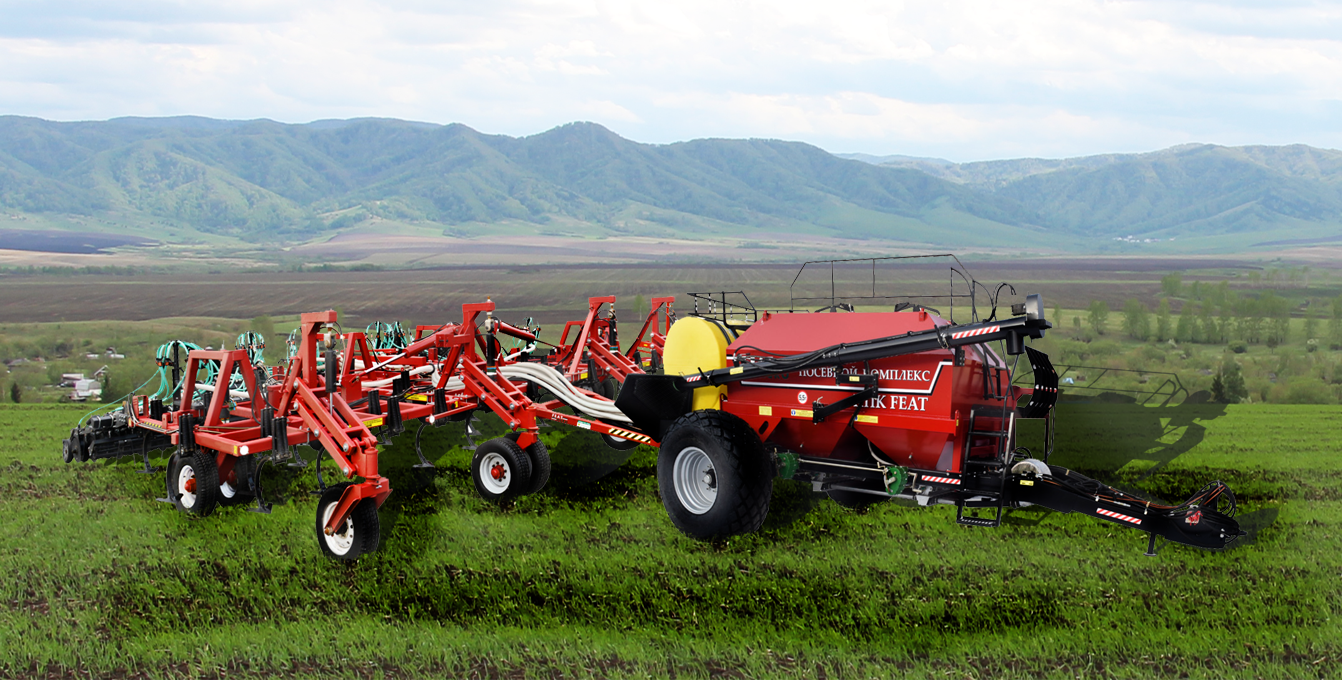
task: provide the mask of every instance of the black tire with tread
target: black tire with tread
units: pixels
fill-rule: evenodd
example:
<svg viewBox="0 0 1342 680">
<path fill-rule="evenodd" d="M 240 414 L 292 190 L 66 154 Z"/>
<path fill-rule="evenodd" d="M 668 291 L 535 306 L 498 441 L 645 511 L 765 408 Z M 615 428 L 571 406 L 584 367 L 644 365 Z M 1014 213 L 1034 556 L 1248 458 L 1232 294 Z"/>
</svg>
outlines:
<svg viewBox="0 0 1342 680">
<path fill-rule="evenodd" d="M 234 495 L 231 499 L 225 496 L 222 489 L 225 479 L 220 479 L 220 506 L 229 507 L 247 503 L 255 499 L 255 488 L 248 486 L 245 480 L 258 474 L 256 467 L 256 458 L 250 455 L 237 457 L 234 463 L 234 476 L 238 483 L 234 488 Z"/>
<path fill-rule="evenodd" d="M 547 446 L 539 438 L 530 446 L 523 450 L 529 459 L 531 482 L 525 496 L 542 491 L 547 484 L 551 474 L 552 465 Z M 515 443 L 520 436 L 520 432 L 513 432 L 504 436 Z"/>
<path fill-rule="evenodd" d="M 218 505 L 220 496 L 218 468 L 213 456 L 202 450 L 196 450 L 189 452 L 179 452 L 173 456 L 167 470 L 166 480 L 169 497 L 177 508 L 183 512 L 201 517 L 209 516 Z M 182 467 L 191 465 L 196 482 L 195 503 L 189 508 L 183 506 L 177 487 L 177 480 Z"/>
<path fill-rule="evenodd" d="M 483 499 L 495 503 L 502 503 L 526 494 L 531 487 L 531 477 L 530 456 L 514 441 L 505 436 L 485 441 L 478 446 L 473 456 L 470 469 L 472 480 L 477 491 Z M 483 485 L 481 478 L 481 467 L 486 456 L 493 452 L 504 458 L 510 469 L 512 477 L 506 489 L 501 493 L 495 494 Z"/>
<path fill-rule="evenodd" d="M 330 549 L 325 538 L 323 518 L 326 507 L 331 503 L 338 502 L 347 487 L 352 486 L 352 482 L 344 482 L 327 487 L 322 493 L 318 502 L 315 521 L 315 532 L 319 548 L 326 557 L 342 561 L 353 561 L 363 555 L 375 552 L 380 545 L 380 523 L 376 501 L 371 498 L 365 498 L 359 501 L 350 512 L 348 519 L 353 525 L 354 541 L 350 551 L 343 555 L 337 554 Z"/>
<path fill-rule="evenodd" d="M 657 479 L 663 503 L 673 524 L 686 535 L 699 540 L 715 540 L 757 531 L 767 517 L 776 470 L 756 433 L 739 417 L 717 410 L 699 410 L 683 416 L 672 425 L 662 443 L 658 458 Z M 674 487 L 673 468 L 680 451 L 691 446 L 704 450 L 715 468 L 718 493 L 712 507 L 702 515 L 691 514 L 681 503 Z"/>
</svg>

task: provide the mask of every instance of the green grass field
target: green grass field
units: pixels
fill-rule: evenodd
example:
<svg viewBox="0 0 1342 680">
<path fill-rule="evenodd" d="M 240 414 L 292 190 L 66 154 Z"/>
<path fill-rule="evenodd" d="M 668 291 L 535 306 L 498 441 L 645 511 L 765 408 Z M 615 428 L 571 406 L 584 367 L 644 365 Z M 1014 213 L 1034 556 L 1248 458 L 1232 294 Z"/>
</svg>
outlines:
<svg viewBox="0 0 1342 680">
<path fill-rule="evenodd" d="M 82 410 L 62 405 L 5 405 L 0 412 L 0 677 L 233 677 L 268 674 L 309 677 L 909 677 L 948 678 L 1337 677 L 1342 671 L 1342 587 L 1342 473 L 1335 442 L 1342 415 L 1335 406 L 1191 405 L 1160 409 L 1097 403 L 1063 405 L 1056 462 L 1166 500 L 1182 499 L 1210 479 L 1224 479 L 1239 495 L 1247 539 L 1221 554 L 1164 544 L 1157 558 L 1144 557 L 1145 535 L 1092 519 L 1032 509 L 1013 511 L 999 530 L 959 527 L 952 507 L 916 508 L 887 503 L 864 513 L 849 511 L 795 483 L 777 483 L 770 518 L 762 532 L 720 544 L 699 544 L 680 535 L 665 516 L 656 491 L 654 451 L 615 454 L 587 434 L 545 430 L 557 464 L 551 487 L 501 510 L 479 500 L 470 484 L 458 425 L 433 431 L 424 438 L 437 475 L 413 471 L 412 434 L 400 437 L 381 458 L 396 491 L 381 511 L 383 549 L 351 566 L 325 560 L 314 543 L 314 469 L 266 468 L 266 487 L 286 497 L 269 517 L 232 507 L 195 521 L 152 499 L 163 494 L 163 474 L 140 475 L 138 461 L 61 464 L 58 444 Z"/>
</svg>

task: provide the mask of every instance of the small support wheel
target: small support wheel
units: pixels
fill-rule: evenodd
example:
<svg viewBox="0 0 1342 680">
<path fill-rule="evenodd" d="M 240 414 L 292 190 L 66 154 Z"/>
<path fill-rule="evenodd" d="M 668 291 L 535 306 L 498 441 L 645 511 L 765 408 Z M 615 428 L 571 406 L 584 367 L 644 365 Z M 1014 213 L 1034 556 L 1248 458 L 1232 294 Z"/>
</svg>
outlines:
<svg viewBox="0 0 1342 680">
<path fill-rule="evenodd" d="M 638 447 L 640 443 L 636 441 L 619 437 L 604 433 L 599 434 L 604 442 L 609 448 L 619 451 L 624 451 L 631 450 Z"/>
<path fill-rule="evenodd" d="M 198 450 L 189 452 L 180 451 L 174 456 L 167 470 L 167 488 L 169 497 L 177 508 L 184 512 L 202 517 L 210 515 L 218 504 L 220 495 L 218 473 L 218 469 L 214 458 L 207 451 Z"/>
<path fill-rule="evenodd" d="M 221 474 L 219 487 L 220 505 L 227 507 L 245 503 L 255 498 L 257 469 L 256 460 L 252 455 L 235 457 L 228 475 Z"/>
<path fill-rule="evenodd" d="M 621 385 L 613 376 L 608 376 L 598 382 L 595 386 L 594 392 L 599 395 L 613 401 L 618 395 Z"/>
<path fill-rule="evenodd" d="M 322 493 L 317 505 L 315 529 L 319 546 L 323 554 L 330 558 L 343 561 L 353 561 L 363 555 L 375 552 L 380 544 L 380 523 L 376 501 L 371 498 L 365 498 L 357 502 L 350 511 L 344 523 L 336 533 L 329 535 L 325 534 L 325 526 L 336 509 L 344 492 L 353 483 L 345 482 L 327 487 Z"/>
<path fill-rule="evenodd" d="M 68 464 L 74 461 L 77 455 L 78 443 L 78 435 L 77 429 L 71 432 L 71 438 L 63 440 L 62 449 L 62 461 Z"/>
<path fill-rule="evenodd" d="M 530 446 L 523 450 L 529 460 L 531 471 L 531 483 L 528 490 L 523 493 L 529 495 L 541 491 L 547 484 L 551 474 L 551 460 L 546 446 L 539 438 Z M 515 443 L 520 436 L 520 432 L 513 432 L 504 436 Z"/>
<path fill-rule="evenodd" d="M 486 441 L 477 447 L 471 463 L 472 478 L 478 493 L 486 500 L 495 503 L 501 503 L 528 493 L 532 482 L 531 458 L 514 441 L 504 436 Z"/>
<path fill-rule="evenodd" d="M 756 434 L 738 417 L 718 410 L 700 410 L 682 417 L 673 424 L 659 451 L 657 477 L 663 504 L 674 525 L 688 536 L 702 540 L 713 540 L 755 531 L 761 526 L 768 512 L 775 472 L 773 463 Z"/>
</svg>

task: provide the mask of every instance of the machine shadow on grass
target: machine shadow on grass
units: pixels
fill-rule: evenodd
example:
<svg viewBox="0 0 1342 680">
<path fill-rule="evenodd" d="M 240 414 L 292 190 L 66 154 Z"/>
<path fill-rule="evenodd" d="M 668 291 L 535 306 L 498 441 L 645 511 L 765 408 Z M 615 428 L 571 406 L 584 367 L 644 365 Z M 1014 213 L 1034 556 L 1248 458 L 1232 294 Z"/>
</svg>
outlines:
<svg viewBox="0 0 1342 680">
<path fill-rule="evenodd" d="M 1103 481 L 1137 485 L 1165 471 L 1170 463 L 1202 442 L 1207 434 L 1204 423 L 1226 415 L 1226 405 L 1211 402 L 1209 393 L 1201 391 L 1190 395 L 1180 403 L 1162 406 L 1144 406 L 1128 395 L 1103 393 L 1088 399 L 1063 398 L 1058 404 L 1055 416 L 1055 444 L 1050 463 L 1069 468 Z M 1024 421 L 1016 442 L 1035 451 L 1043 451 L 1043 422 Z M 1146 466 L 1132 464 L 1147 461 Z"/>
<path fill-rule="evenodd" d="M 1206 423 L 1226 415 L 1226 405 L 1211 401 L 1209 391 L 1198 391 L 1190 394 L 1180 402 L 1154 406 L 1143 405 L 1131 395 L 1108 392 L 1085 398 L 1063 396 L 1056 408 L 1054 453 L 1048 462 L 1069 468 L 1122 490 L 1159 501 L 1179 501 L 1197 491 L 1205 481 L 1203 472 L 1170 467 L 1171 463 L 1203 442 L 1206 436 Z M 1260 532 L 1275 523 L 1278 513 L 1277 508 L 1266 508 L 1238 515 L 1241 526 L 1249 534 L 1231 545 L 1231 549 L 1253 544 Z M 1040 422 L 1023 420 L 1017 443 L 1036 451 L 1043 451 L 1043 428 Z M 1006 523 L 1023 526 L 1037 525 L 1052 513 L 1039 508 L 1015 509 L 1004 519 Z"/>
</svg>

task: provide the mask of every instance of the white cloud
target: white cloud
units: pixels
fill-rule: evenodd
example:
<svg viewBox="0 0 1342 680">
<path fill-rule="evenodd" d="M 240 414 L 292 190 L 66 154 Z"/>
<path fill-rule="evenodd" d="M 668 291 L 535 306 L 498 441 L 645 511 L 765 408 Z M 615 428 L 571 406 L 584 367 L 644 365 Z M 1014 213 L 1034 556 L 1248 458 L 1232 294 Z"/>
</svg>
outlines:
<svg viewBox="0 0 1342 680">
<path fill-rule="evenodd" d="M 706 135 L 798 138 L 837 150 L 946 156 L 958 159 L 1146 150 L 1181 142 L 1342 144 L 1335 122 L 1342 105 L 1342 2 L 1289 3 L 1057 0 L 915 2 L 851 0 L 811 1 L 517 0 L 474 2 L 331 0 L 152 1 L 125 6 L 91 2 L 36 4 L 0 1 L 0 112 L 62 119 L 181 114 L 302 121 L 345 116 L 387 116 L 466 124 L 490 132 L 525 135 L 573 120 L 594 120 L 641 141 L 668 142 Z"/>
</svg>

